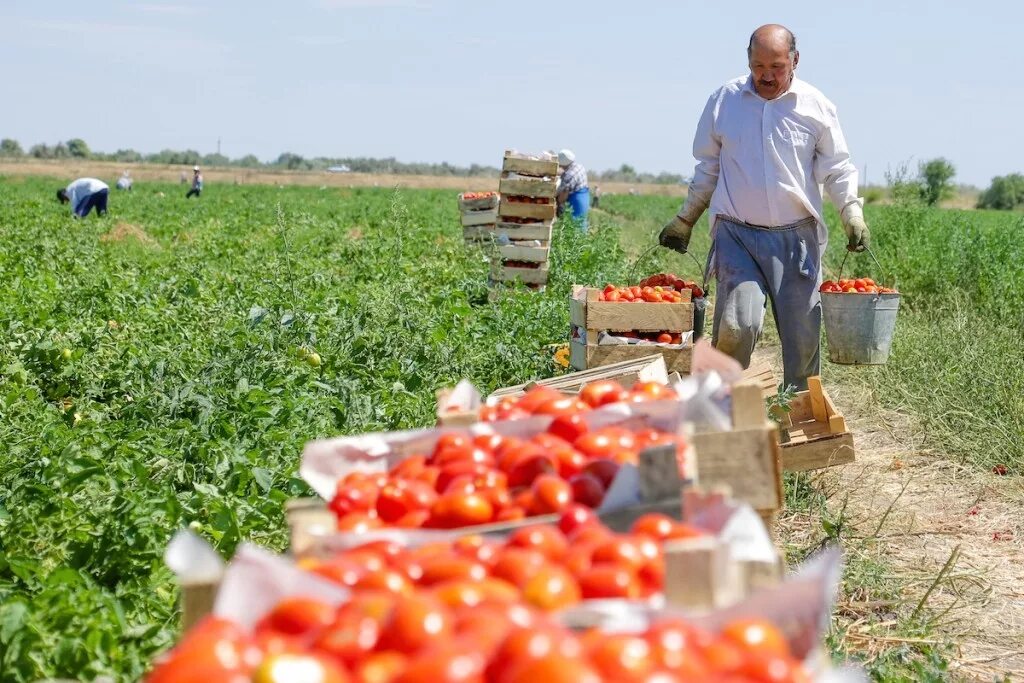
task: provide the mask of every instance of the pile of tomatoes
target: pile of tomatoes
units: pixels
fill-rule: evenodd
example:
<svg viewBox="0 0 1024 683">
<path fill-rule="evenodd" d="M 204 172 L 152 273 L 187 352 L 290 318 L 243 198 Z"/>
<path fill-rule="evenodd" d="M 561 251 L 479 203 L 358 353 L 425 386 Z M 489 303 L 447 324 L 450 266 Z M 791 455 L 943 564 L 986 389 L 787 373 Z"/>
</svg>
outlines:
<svg viewBox="0 0 1024 683">
<path fill-rule="evenodd" d="M 465 200 L 485 199 L 493 197 L 497 195 L 497 193 L 492 191 L 488 191 L 484 192 L 466 192 L 461 195 L 461 199 Z"/>
<path fill-rule="evenodd" d="M 857 278 L 853 279 L 841 279 L 837 281 L 827 280 L 823 282 L 819 289 L 819 292 L 826 293 L 870 293 L 875 294 L 879 293 L 886 294 L 897 293 L 897 290 L 877 285 L 871 278 Z"/>
<path fill-rule="evenodd" d="M 295 597 L 283 600 L 249 632 L 227 619 L 209 617 L 189 632 L 148 677 L 148 683 L 433 683 L 683 683 L 709 681 L 736 683 L 803 683 L 811 681 L 778 628 L 765 619 L 742 618 L 731 621 L 718 633 L 711 633 L 679 619 L 658 620 L 639 633 L 613 633 L 592 629 L 578 633 L 567 629 L 550 616 L 523 605 L 490 600 L 471 605 L 450 606 L 431 593 L 394 594 L 372 591 L 355 593 L 349 601 L 336 607 L 311 598 Z"/>
<path fill-rule="evenodd" d="M 480 421 L 520 419 L 536 415 L 555 414 L 562 411 L 585 412 L 607 405 L 624 402 L 634 403 L 656 400 L 678 399 L 676 392 L 666 385 L 655 382 L 640 382 L 627 389 L 614 380 L 599 380 L 586 384 L 581 388 L 576 401 L 556 390 L 543 385 L 537 385 L 517 397 L 504 397 L 494 404 L 480 407 Z"/>
<path fill-rule="evenodd" d="M 514 402 L 498 419 L 544 414 L 553 418 L 547 429 L 528 438 L 491 434 L 474 436 L 460 432 L 442 433 L 430 454 L 416 454 L 394 465 L 388 473 L 351 472 L 339 481 L 329 507 L 338 517 L 338 530 L 358 532 L 388 526 L 404 528 L 456 528 L 562 512 L 573 502 L 597 508 L 622 464 L 637 464 L 640 451 L 651 446 L 674 445 L 681 462 L 687 448 L 682 436 L 652 429 L 634 429 L 611 425 L 591 431 L 582 415 L 594 406 L 615 400 L 647 400 L 666 396 L 667 386 L 646 383 L 628 393 L 599 386 L 571 398 L 546 387 L 536 387 Z"/>
<path fill-rule="evenodd" d="M 598 301 L 621 302 L 676 303 L 682 302 L 682 296 L 676 289 L 659 286 L 616 286 L 608 283 L 598 296 Z"/>
<path fill-rule="evenodd" d="M 326 559 L 304 560 L 303 567 L 357 592 L 371 589 L 405 596 L 416 591 L 427 592 L 450 607 L 473 606 L 482 602 L 520 603 L 548 612 L 570 607 L 585 599 L 642 599 L 663 591 L 665 565 L 661 545 L 662 541 L 695 537 L 703 531 L 654 512 L 636 520 L 629 534 L 618 534 L 606 528 L 591 509 L 575 504 L 562 514 L 558 525 L 522 526 L 500 541 L 473 534 L 451 541 L 438 541 L 411 548 L 392 541 L 370 541 Z"/>
<path fill-rule="evenodd" d="M 505 199 L 509 202 L 514 203 L 543 204 L 549 204 L 553 202 L 553 199 L 549 198 L 533 197 L 519 195 L 511 196 L 506 195 Z"/>
<path fill-rule="evenodd" d="M 701 286 L 694 282 L 685 280 L 673 274 L 665 273 L 659 273 L 643 279 L 640 283 L 641 287 L 647 286 L 654 287 L 658 286 L 665 287 L 670 287 L 678 291 L 682 291 L 687 288 L 691 291 L 693 300 L 704 296 L 704 292 Z"/>
</svg>

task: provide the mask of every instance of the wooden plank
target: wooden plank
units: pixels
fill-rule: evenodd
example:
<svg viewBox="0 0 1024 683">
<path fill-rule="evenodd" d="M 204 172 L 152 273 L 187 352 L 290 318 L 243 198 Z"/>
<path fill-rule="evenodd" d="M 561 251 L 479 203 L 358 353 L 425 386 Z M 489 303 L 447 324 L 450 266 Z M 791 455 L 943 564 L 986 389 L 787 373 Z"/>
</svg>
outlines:
<svg viewBox="0 0 1024 683">
<path fill-rule="evenodd" d="M 504 234 L 509 240 L 516 241 L 533 240 L 535 239 L 550 242 L 552 237 L 552 224 L 549 222 L 544 222 L 528 224 L 520 224 L 503 222 L 499 220 L 495 226 L 495 234 L 497 238 Z"/>
<path fill-rule="evenodd" d="M 761 388 L 756 382 L 740 382 L 733 385 L 731 391 L 732 414 L 733 426 L 737 429 L 763 426 L 767 420 L 766 409 Z"/>
<path fill-rule="evenodd" d="M 827 418 L 821 381 L 819 376 L 813 376 L 808 378 L 808 392 L 811 408 L 811 412 L 814 419 L 819 422 L 825 422 Z"/>
<path fill-rule="evenodd" d="M 514 152 L 510 150 L 506 150 L 504 155 L 502 169 L 506 171 L 519 173 L 523 175 L 538 176 L 547 176 L 558 175 L 558 166 L 557 159 L 545 159 L 529 155 Z"/>
<path fill-rule="evenodd" d="M 757 382 L 761 386 L 765 399 L 778 394 L 778 382 L 772 369 L 770 363 L 762 362 L 743 371 L 742 376 L 744 380 Z"/>
<path fill-rule="evenodd" d="M 500 197 L 498 193 L 494 193 L 489 196 L 485 197 L 469 199 L 464 199 L 464 194 L 460 194 L 458 200 L 460 212 L 497 208 Z"/>
<path fill-rule="evenodd" d="M 220 584 L 218 580 L 208 582 L 195 582 L 182 584 L 180 588 L 181 602 L 181 621 L 183 632 L 191 629 L 194 625 L 213 612 L 216 596 Z"/>
<path fill-rule="evenodd" d="M 503 196 L 500 201 L 498 213 L 499 217 L 508 217 L 530 219 L 545 221 L 551 221 L 555 219 L 556 215 L 556 206 L 554 203 L 548 204 L 539 204 L 520 202 L 512 202 Z"/>
<path fill-rule="evenodd" d="M 530 246 L 508 245 L 503 245 L 498 247 L 499 257 L 503 259 L 530 262 L 535 262 L 542 263 L 548 261 L 549 249 L 547 246 Z"/>
<path fill-rule="evenodd" d="M 574 285 L 571 296 L 570 305 L 571 322 L 588 330 L 629 331 L 654 331 L 685 332 L 693 329 L 693 304 L 689 302 L 690 294 L 689 290 L 683 292 L 683 303 L 618 302 L 598 301 L 601 291 L 595 288 Z"/>
<path fill-rule="evenodd" d="M 614 345 L 603 345 L 589 344 L 584 346 L 585 351 L 586 365 L 580 369 L 586 369 L 639 358 L 645 357 L 654 352 L 660 353 L 665 361 L 667 371 L 683 374 L 689 374 L 692 358 L 692 345 L 679 349 L 634 344 Z M 570 359 L 572 360 L 572 345 L 581 345 L 575 341 L 570 343 Z"/>
<path fill-rule="evenodd" d="M 710 535 L 666 542 L 663 547 L 665 567 L 664 590 L 666 605 L 671 608 L 701 611 L 709 611 L 740 598 L 735 591 L 739 586 L 727 546 Z"/>
<path fill-rule="evenodd" d="M 549 264 L 545 263 L 538 268 L 526 268 L 506 266 L 498 262 L 492 262 L 491 267 L 491 278 L 498 282 L 507 282 L 520 281 L 526 284 L 547 284 Z"/>
<path fill-rule="evenodd" d="M 488 209 L 488 210 L 465 212 L 461 214 L 461 222 L 463 226 L 488 225 L 492 225 L 496 224 L 498 217 L 497 209 Z"/>
<path fill-rule="evenodd" d="M 675 443 L 667 445 L 650 447 L 640 452 L 638 468 L 639 472 L 641 496 L 644 501 L 651 502 L 680 496 L 683 486 L 683 482 L 680 476 Z"/>
<path fill-rule="evenodd" d="M 719 486 L 728 486 L 735 498 L 747 502 L 756 510 L 779 510 L 783 504 L 780 455 L 774 428 L 766 424 L 762 427 L 719 432 L 698 432 L 693 434 L 691 439 L 697 454 L 697 483 L 703 488 L 712 489 Z"/>
<path fill-rule="evenodd" d="M 809 440 L 800 444 L 792 445 L 786 444 L 782 446 L 782 459 L 783 469 L 787 471 L 805 471 L 846 464 L 855 461 L 855 454 L 852 434 L 845 433 Z"/>
<path fill-rule="evenodd" d="M 829 394 L 823 391 L 826 415 L 828 416 L 829 429 L 830 433 L 837 434 L 842 433 L 847 431 L 845 419 L 835 406 Z"/>
<path fill-rule="evenodd" d="M 793 424 L 809 421 L 814 419 L 811 409 L 811 405 L 809 396 L 807 392 L 797 392 L 794 396 L 789 405 L 789 412 L 790 418 Z"/>
<path fill-rule="evenodd" d="M 502 195 L 513 196 L 522 196 L 534 198 L 554 199 L 557 191 L 557 182 L 555 177 L 542 178 L 522 177 L 507 177 L 503 175 L 499 180 L 499 191 Z"/>
</svg>

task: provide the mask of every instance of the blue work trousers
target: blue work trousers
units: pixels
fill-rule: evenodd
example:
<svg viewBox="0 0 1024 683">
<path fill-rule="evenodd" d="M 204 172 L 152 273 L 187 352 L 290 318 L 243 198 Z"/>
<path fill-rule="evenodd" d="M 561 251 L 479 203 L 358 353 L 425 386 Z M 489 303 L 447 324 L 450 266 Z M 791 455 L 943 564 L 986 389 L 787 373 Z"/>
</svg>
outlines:
<svg viewBox="0 0 1024 683">
<path fill-rule="evenodd" d="M 782 348 L 784 371 L 784 386 L 794 385 L 798 391 L 807 389 L 807 378 L 820 373 L 820 341 L 821 309 L 819 289 L 821 279 L 820 256 L 816 221 L 813 217 L 778 228 L 754 226 L 718 215 L 709 266 L 717 278 L 712 341 L 716 348 L 736 359 L 746 368 L 763 327 L 766 302 L 770 300 Z"/>
<path fill-rule="evenodd" d="M 568 195 L 566 203 L 570 208 L 574 219 L 579 223 L 581 231 L 587 233 L 589 225 L 588 215 L 590 204 L 590 196 L 588 188 L 583 188 Z"/>
</svg>

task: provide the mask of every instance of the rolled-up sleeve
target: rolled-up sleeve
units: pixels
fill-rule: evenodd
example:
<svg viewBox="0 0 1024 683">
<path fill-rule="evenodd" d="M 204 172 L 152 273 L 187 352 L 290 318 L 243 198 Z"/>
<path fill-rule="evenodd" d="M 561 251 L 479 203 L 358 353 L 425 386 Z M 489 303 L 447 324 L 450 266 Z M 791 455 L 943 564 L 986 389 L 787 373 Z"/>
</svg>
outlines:
<svg viewBox="0 0 1024 683">
<path fill-rule="evenodd" d="M 859 173 L 850 159 L 849 151 L 834 107 L 830 106 L 825 109 L 823 118 L 825 124 L 817 142 L 814 164 L 814 175 L 817 182 L 822 185 L 836 208 L 844 216 L 844 222 L 851 214 L 862 215 L 863 200 L 858 197 L 858 187 Z"/>
<path fill-rule="evenodd" d="M 715 134 L 715 120 L 719 93 L 715 92 L 709 99 L 699 120 L 693 144 L 693 154 L 697 161 L 693 177 L 688 187 L 687 199 L 677 215 L 691 225 L 697 221 L 709 205 L 717 184 L 720 170 L 721 139 Z"/>
</svg>

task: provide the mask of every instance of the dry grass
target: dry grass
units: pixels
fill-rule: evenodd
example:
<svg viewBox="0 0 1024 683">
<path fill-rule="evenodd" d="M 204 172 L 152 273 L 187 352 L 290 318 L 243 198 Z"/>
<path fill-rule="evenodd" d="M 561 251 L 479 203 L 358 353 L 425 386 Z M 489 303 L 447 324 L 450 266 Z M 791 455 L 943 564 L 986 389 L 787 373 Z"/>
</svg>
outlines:
<svg viewBox="0 0 1024 683">
<path fill-rule="evenodd" d="M 133 239 L 142 245 L 159 248 L 159 243 L 145 232 L 140 226 L 124 222 L 119 222 L 109 231 L 99 237 L 100 241 L 105 243 L 112 242 L 122 242 L 128 239 Z"/>
<path fill-rule="evenodd" d="M 980 680 L 1024 674 L 1024 556 L 1022 520 L 1024 488 L 1020 479 L 995 475 L 957 464 L 942 454 L 920 449 L 924 437 L 913 417 L 879 408 L 866 387 L 852 383 L 829 383 L 828 389 L 855 436 L 856 463 L 807 475 L 811 486 L 825 498 L 830 522 L 839 525 L 839 535 L 852 564 L 886 568 L 885 582 L 898 588 L 898 598 L 875 594 L 872 584 L 848 585 L 836 612 L 846 645 L 871 660 L 898 644 L 952 646 L 951 671 L 961 677 Z M 785 514 L 782 523 L 782 537 L 796 547 L 810 547 L 822 540 L 822 522 L 814 511 Z M 908 620 L 922 622 L 926 636 L 914 639 L 899 627 Z M 778 366 L 778 349 L 764 349 L 760 357 Z"/>
<path fill-rule="evenodd" d="M 372 187 L 387 187 L 449 189 L 461 191 L 497 191 L 498 178 L 471 178 L 463 177 L 320 172 L 314 171 L 270 171 L 262 169 L 220 168 L 209 167 L 202 170 L 206 184 L 216 183 L 268 185 L 298 185 L 337 188 Z M 0 174 L 17 177 L 31 175 L 71 178 L 88 176 L 115 180 L 128 167 L 137 184 L 147 182 L 178 182 L 184 166 L 136 164 L 82 160 L 5 160 L 0 163 Z M 686 188 L 680 185 L 667 185 L 600 182 L 602 194 L 624 194 L 634 189 L 638 194 L 652 194 L 674 196 L 685 196 Z"/>
</svg>

